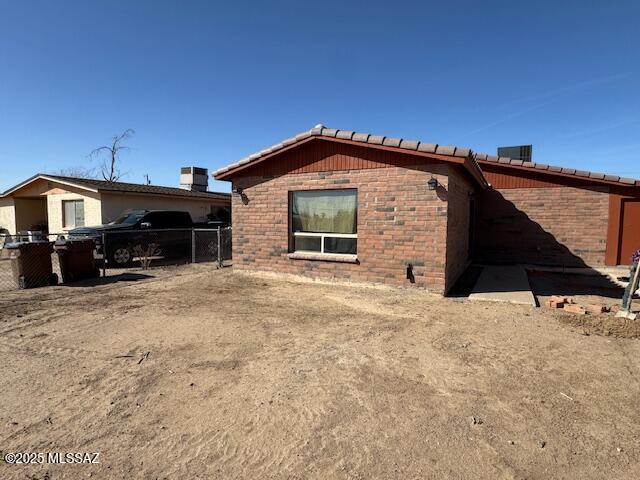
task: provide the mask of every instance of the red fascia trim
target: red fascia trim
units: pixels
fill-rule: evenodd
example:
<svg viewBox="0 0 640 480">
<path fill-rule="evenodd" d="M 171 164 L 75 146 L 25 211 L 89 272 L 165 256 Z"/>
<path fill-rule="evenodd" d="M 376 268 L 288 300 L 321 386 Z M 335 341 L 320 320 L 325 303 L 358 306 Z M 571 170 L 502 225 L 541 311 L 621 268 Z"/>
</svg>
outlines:
<svg viewBox="0 0 640 480">
<path fill-rule="evenodd" d="M 275 156 L 314 140 L 332 141 L 333 142 L 363 147 L 373 148 L 398 153 L 411 155 L 462 165 L 477 182 L 484 188 L 488 187 L 488 183 L 478 168 L 470 157 L 458 157 L 432 153 L 423 152 L 382 145 L 373 144 L 316 135 L 307 138 L 271 153 L 259 158 L 254 161 L 239 166 L 215 176 L 215 180 L 226 180 L 246 168 L 252 167 L 270 159 Z"/>
<path fill-rule="evenodd" d="M 481 160 L 477 160 L 481 166 L 484 165 L 501 168 L 533 173 L 538 173 L 558 177 L 568 178 L 568 179 L 585 181 L 587 182 L 608 185 L 625 188 L 635 188 L 639 185 L 624 184 L 619 182 L 582 176 L 547 170 L 539 169 L 532 167 L 518 166 L 504 163 L 502 164 L 494 162 L 490 162 Z"/>
</svg>

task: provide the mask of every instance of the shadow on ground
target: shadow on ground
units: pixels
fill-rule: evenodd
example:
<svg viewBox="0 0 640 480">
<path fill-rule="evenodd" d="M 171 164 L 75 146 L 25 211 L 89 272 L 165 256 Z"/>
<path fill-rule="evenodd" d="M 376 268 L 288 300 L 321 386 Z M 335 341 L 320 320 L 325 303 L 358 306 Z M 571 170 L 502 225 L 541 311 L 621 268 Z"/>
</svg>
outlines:
<svg viewBox="0 0 640 480">
<path fill-rule="evenodd" d="M 483 269 L 483 266 L 471 265 L 465 271 L 459 278 L 447 294 L 448 297 L 459 298 L 469 297 Z"/>
<path fill-rule="evenodd" d="M 60 286 L 69 287 L 78 287 L 82 288 L 113 284 L 120 282 L 134 282 L 146 279 L 153 278 L 153 276 L 145 274 L 130 272 L 132 273 L 122 273 L 109 276 L 83 280 L 67 283 L 61 283 Z"/>
<path fill-rule="evenodd" d="M 553 295 L 572 296 L 589 296 L 602 297 L 617 301 L 621 300 L 624 292 L 624 289 L 612 281 L 610 278 L 603 275 L 587 275 L 547 272 L 529 271 L 529 282 L 536 296 L 549 296 Z"/>
<path fill-rule="evenodd" d="M 567 296 L 594 296 L 603 297 L 620 301 L 625 289 L 605 275 L 594 270 L 592 275 L 558 272 L 536 271 L 527 270 L 525 266 L 531 289 L 536 296 L 562 295 Z M 460 277 L 446 296 L 450 297 L 468 297 L 474 289 L 484 267 L 480 265 L 470 265 Z M 509 285 L 505 291 L 519 290 L 515 286 Z M 629 281 L 624 277 L 617 277 L 621 281 Z"/>
</svg>

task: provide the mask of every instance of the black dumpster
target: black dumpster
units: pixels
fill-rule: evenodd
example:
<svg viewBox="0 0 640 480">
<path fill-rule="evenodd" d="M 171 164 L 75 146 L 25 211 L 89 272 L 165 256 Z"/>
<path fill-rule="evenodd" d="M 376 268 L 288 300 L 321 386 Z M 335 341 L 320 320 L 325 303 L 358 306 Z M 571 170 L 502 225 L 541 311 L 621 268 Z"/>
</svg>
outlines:
<svg viewBox="0 0 640 480">
<path fill-rule="evenodd" d="M 51 255 L 53 251 L 52 243 L 48 241 L 37 241 L 35 242 L 17 242 L 5 244 L 4 249 L 6 250 L 11 262 L 13 278 L 19 288 L 33 288 L 58 284 L 58 276 L 52 270 L 52 266 Z"/>
<path fill-rule="evenodd" d="M 62 282 L 66 283 L 91 278 L 99 277 L 100 272 L 96 264 L 94 255 L 95 243 L 93 239 L 74 239 L 72 240 L 60 240 L 56 241 L 54 248 L 58 256 L 62 278 Z"/>
</svg>

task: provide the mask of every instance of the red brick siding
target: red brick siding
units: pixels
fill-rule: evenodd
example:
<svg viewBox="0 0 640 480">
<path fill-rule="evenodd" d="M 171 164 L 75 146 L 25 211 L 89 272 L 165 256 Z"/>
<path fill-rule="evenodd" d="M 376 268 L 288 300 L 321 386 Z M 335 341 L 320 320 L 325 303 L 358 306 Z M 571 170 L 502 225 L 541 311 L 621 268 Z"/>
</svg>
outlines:
<svg viewBox="0 0 640 480">
<path fill-rule="evenodd" d="M 527 263 L 568 266 L 593 266 L 604 265 L 606 248 L 609 201 L 607 187 L 576 188 L 567 186 L 546 188 L 518 188 L 490 190 L 481 193 L 478 198 L 476 258 L 482 261 Z"/>
<path fill-rule="evenodd" d="M 447 197 L 448 209 L 447 243 L 446 258 L 446 290 L 450 289 L 467 267 L 469 259 L 470 201 L 470 195 L 474 190 L 471 184 L 459 172 L 456 168 L 450 168 Z"/>
<path fill-rule="evenodd" d="M 428 191 L 426 184 L 433 173 L 445 190 L 448 184 L 448 165 L 431 163 L 404 167 L 389 166 L 385 168 L 290 174 L 272 177 L 243 177 L 234 179 L 234 185 L 244 189 L 242 197 L 235 193 L 232 200 L 233 220 L 233 260 L 235 269 L 273 271 L 319 277 L 399 285 L 411 285 L 406 278 L 406 263 L 414 265 L 415 285 L 442 293 L 446 286 L 447 200 L 436 191 Z M 358 264 L 289 259 L 289 191 L 332 188 L 356 188 L 358 192 Z"/>
</svg>

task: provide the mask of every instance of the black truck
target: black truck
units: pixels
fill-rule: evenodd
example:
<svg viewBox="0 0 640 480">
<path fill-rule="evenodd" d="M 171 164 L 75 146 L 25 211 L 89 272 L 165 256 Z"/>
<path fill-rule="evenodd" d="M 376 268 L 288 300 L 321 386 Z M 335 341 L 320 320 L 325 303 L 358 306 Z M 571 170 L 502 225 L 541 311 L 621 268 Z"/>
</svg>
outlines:
<svg viewBox="0 0 640 480">
<path fill-rule="evenodd" d="M 192 237 L 191 228 L 203 228 L 212 229 L 229 226 L 227 222 L 217 221 L 212 221 L 205 223 L 194 223 L 189 213 L 184 211 L 138 210 L 122 214 L 119 218 L 107 224 L 90 227 L 80 227 L 69 231 L 69 238 L 92 238 L 96 243 L 96 251 L 104 257 L 109 267 L 126 267 L 131 266 L 138 252 L 150 252 L 149 245 L 156 246 L 151 254 L 166 257 L 190 258 Z"/>
</svg>

